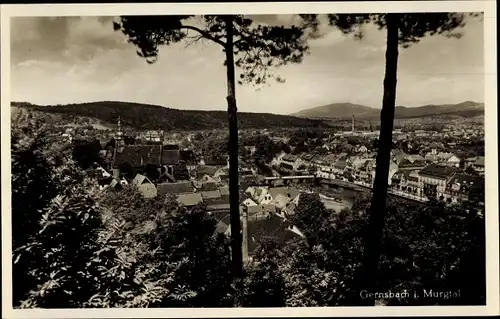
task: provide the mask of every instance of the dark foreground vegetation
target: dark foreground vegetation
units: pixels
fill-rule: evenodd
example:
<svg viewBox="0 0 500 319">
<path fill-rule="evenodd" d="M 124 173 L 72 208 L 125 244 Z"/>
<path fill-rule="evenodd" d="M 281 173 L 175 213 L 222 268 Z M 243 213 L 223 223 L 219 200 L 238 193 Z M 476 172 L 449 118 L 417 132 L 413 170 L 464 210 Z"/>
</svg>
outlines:
<svg viewBox="0 0 500 319">
<path fill-rule="evenodd" d="M 47 138 L 43 125 L 12 123 L 12 218 L 13 240 L 13 306 L 20 308 L 143 307 L 231 307 L 238 304 L 231 274 L 229 240 L 215 231 L 217 221 L 201 206 L 189 211 L 177 205 L 174 200 L 144 199 L 131 188 L 102 192 L 88 173 L 73 161 L 71 145 Z M 418 291 L 421 297 L 379 300 L 388 305 L 485 305 L 485 231 L 484 218 L 470 201 L 448 206 L 441 202 L 416 204 L 389 199 L 387 217 L 382 244 L 380 271 L 377 283 L 378 291 Z M 272 234 L 260 244 L 255 257 L 245 265 L 244 307 L 340 306 L 353 304 L 360 293 L 353 283 L 361 264 L 363 232 L 367 217 L 369 198 L 359 198 L 352 208 L 336 214 L 326 209 L 315 193 L 301 196 L 297 212 L 291 221 L 306 235 L 306 240 L 290 242 L 283 249 L 274 242 Z M 446 292 L 461 292 L 447 297 L 433 298 L 422 295 L 422 289 Z"/>
</svg>

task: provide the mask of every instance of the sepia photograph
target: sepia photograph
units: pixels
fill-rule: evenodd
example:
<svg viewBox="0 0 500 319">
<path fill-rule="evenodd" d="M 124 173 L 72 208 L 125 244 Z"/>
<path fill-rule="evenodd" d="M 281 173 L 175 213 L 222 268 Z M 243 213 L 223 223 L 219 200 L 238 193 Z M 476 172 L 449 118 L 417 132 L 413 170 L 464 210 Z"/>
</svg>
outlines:
<svg viewBox="0 0 500 319">
<path fill-rule="evenodd" d="M 498 311 L 498 172 L 496 112 L 496 67 L 492 70 L 496 57 L 495 38 L 496 12 L 490 1 L 427 2 L 419 7 L 404 2 L 365 9 L 361 3 L 336 8 L 334 3 L 318 5 L 313 12 L 304 4 L 275 4 L 273 12 L 256 8 L 254 13 L 234 4 L 221 12 L 172 4 L 154 7 L 110 5 L 79 7 L 11 6 L 2 12 L 2 209 L 4 282 L 3 291 L 10 291 L 3 317 L 25 317 L 22 311 L 76 309 L 164 308 L 307 309 L 332 309 L 376 309 L 381 316 L 387 308 L 404 315 L 408 309 L 427 309 L 469 306 Z M 149 313 L 122 312 L 119 317 Z M 185 309 L 182 316 L 193 316 Z"/>
</svg>

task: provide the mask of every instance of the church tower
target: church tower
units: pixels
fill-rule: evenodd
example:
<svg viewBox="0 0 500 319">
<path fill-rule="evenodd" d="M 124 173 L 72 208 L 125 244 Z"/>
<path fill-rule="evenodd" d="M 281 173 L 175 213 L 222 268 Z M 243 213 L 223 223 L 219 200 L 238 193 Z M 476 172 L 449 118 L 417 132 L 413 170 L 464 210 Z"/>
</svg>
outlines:
<svg viewBox="0 0 500 319">
<path fill-rule="evenodd" d="M 353 113 L 352 118 L 352 133 L 356 132 L 355 131 L 355 116 Z"/>
<path fill-rule="evenodd" d="M 124 140 L 123 133 L 121 129 L 121 118 L 119 115 L 118 120 L 118 128 L 115 139 L 116 145 L 116 147 L 120 147 L 124 146 Z"/>
</svg>

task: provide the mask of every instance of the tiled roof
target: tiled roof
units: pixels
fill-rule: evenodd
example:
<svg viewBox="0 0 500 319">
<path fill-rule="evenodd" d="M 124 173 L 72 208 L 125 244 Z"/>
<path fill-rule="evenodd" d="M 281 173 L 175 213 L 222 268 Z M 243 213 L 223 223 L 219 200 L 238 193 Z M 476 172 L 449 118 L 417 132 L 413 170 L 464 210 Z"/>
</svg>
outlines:
<svg viewBox="0 0 500 319">
<path fill-rule="evenodd" d="M 208 182 L 202 182 L 201 185 L 201 190 L 204 191 L 213 191 L 217 190 L 217 185 L 216 183 L 211 181 L 206 181 Z"/>
<path fill-rule="evenodd" d="M 164 197 L 167 194 L 175 194 L 192 193 L 194 189 L 191 181 L 184 181 L 183 182 L 169 183 L 163 183 L 157 184 L 157 188 L 158 196 Z"/>
<path fill-rule="evenodd" d="M 116 152 L 114 163 L 114 167 L 118 167 L 121 163 L 128 163 L 134 167 L 143 167 L 148 164 L 151 164 L 159 166 L 160 165 L 161 149 L 161 145 L 127 145 L 122 148 L 121 152 Z"/>
<path fill-rule="evenodd" d="M 221 194 L 219 190 L 217 189 L 218 190 L 208 191 L 202 191 L 201 194 L 202 198 L 205 199 L 217 199 L 221 197 Z"/>
<path fill-rule="evenodd" d="M 274 187 L 276 188 L 271 188 L 270 187 L 269 192 L 273 198 L 275 198 L 280 194 L 290 198 L 293 199 L 300 193 L 296 188 L 292 187 Z"/>
<path fill-rule="evenodd" d="M 425 160 L 421 155 L 417 154 L 410 154 L 412 155 L 408 155 L 406 158 L 412 163 L 416 161 L 423 161 Z"/>
<path fill-rule="evenodd" d="M 218 168 L 213 166 L 199 165 L 196 169 L 196 174 L 197 178 L 201 178 L 205 175 L 209 175 L 212 176 L 214 175 Z"/>
<path fill-rule="evenodd" d="M 337 168 L 342 169 L 346 167 L 346 161 L 344 160 L 337 160 L 339 161 L 335 162 L 334 167 Z"/>
<path fill-rule="evenodd" d="M 163 150 L 162 153 L 161 164 L 164 165 L 172 165 L 180 160 L 180 154 L 179 150 Z"/>
<path fill-rule="evenodd" d="M 136 174 L 136 175 L 132 181 L 131 183 L 133 186 L 137 186 L 143 184 L 145 182 L 149 182 L 149 181 L 145 175 L 140 174 Z"/>
<path fill-rule="evenodd" d="M 449 167 L 444 166 L 440 166 L 436 164 L 431 164 L 423 168 L 419 173 L 419 175 L 424 176 L 428 176 L 436 178 L 445 179 L 443 178 L 450 177 L 455 171 L 455 170 Z"/>
<path fill-rule="evenodd" d="M 202 197 L 200 193 L 193 193 L 191 194 L 182 194 L 177 196 L 177 201 L 181 204 L 187 207 L 196 205 L 202 202 L 203 201 Z"/>
</svg>

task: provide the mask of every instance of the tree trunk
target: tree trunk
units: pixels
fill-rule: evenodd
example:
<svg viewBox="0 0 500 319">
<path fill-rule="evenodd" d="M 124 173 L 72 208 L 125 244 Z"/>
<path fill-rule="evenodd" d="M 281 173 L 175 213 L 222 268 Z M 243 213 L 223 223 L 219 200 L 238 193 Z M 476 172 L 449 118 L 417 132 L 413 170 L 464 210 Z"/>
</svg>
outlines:
<svg viewBox="0 0 500 319">
<path fill-rule="evenodd" d="M 233 48 L 233 16 L 226 16 L 226 26 L 227 40 L 225 49 L 226 57 L 227 83 L 227 96 L 229 127 L 229 181 L 230 203 L 231 244 L 233 272 L 238 293 L 242 294 L 242 276 L 243 272 L 242 251 L 242 240 L 239 207 L 239 190 L 238 167 L 238 139 L 237 116 L 237 109 L 235 95 L 235 78 Z M 240 302 L 241 295 L 237 302 Z"/>
<path fill-rule="evenodd" d="M 376 160 L 376 168 L 372 199 L 371 204 L 365 239 L 360 287 L 358 293 L 362 290 L 366 290 L 370 292 L 376 292 L 376 286 L 381 248 L 384 226 L 384 220 L 386 212 L 386 203 L 390 162 L 390 154 L 392 146 L 392 133 L 395 109 L 397 74 L 398 50 L 398 24 L 399 14 L 387 14 L 387 40 L 383 103 L 380 117 L 381 119 L 379 141 L 379 145 Z M 375 301 L 374 299 L 359 300 L 362 305 L 374 305 Z"/>
</svg>

